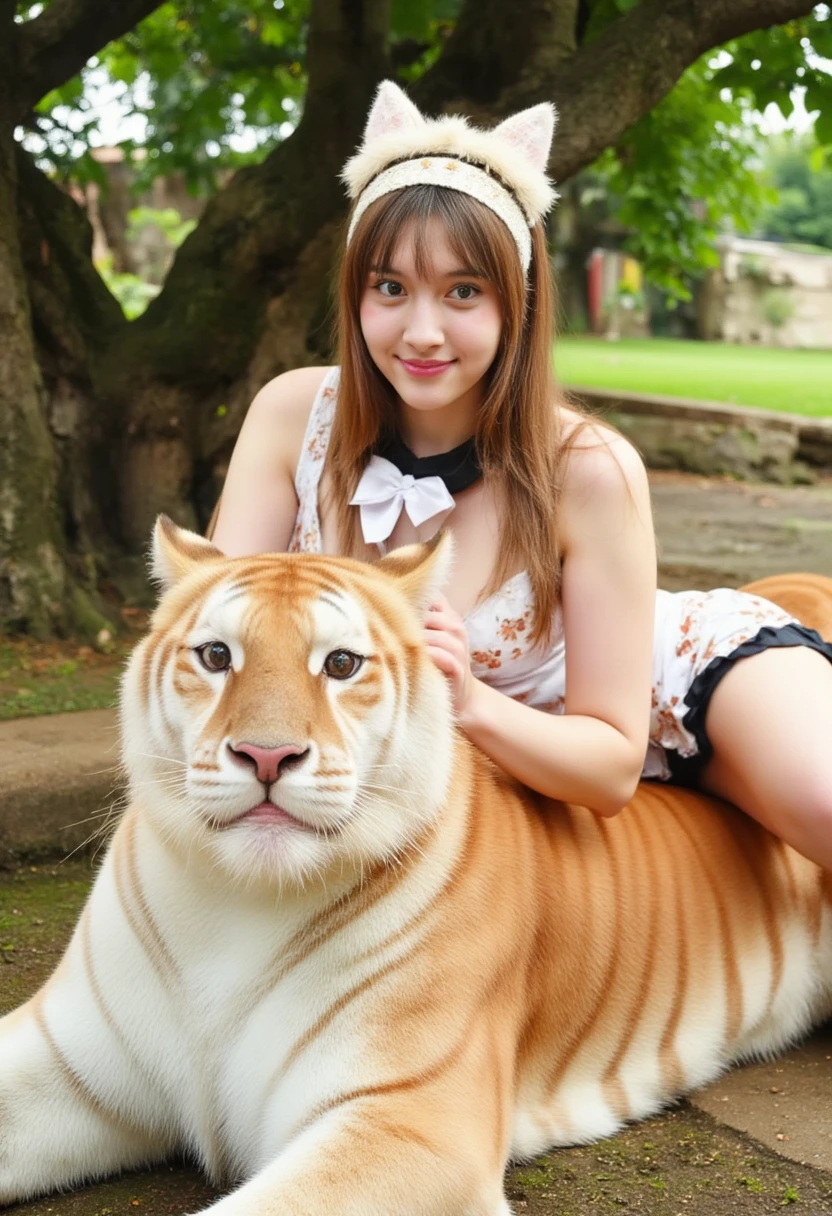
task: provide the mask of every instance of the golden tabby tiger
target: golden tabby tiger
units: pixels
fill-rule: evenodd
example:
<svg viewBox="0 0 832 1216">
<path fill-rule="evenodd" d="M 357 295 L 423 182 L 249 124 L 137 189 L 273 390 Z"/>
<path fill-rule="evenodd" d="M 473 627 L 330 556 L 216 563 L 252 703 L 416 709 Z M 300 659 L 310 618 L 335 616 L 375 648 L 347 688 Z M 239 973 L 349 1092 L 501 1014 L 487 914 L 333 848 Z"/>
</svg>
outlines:
<svg viewBox="0 0 832 1216">
<path fill-rule="evenodd" d="M 227 560 L 207 542 L 162 520 L 155 536 L 155 570 L 168 588 L 124 678 L 121 725 L 132 796 L 65 957 L 51 979 L 29 1003 L 0 1022 L 0 1202 L 10 1202 L 184 1150 L 236 1188 L 207 1210 L 221 1216 L 506 1216 L 502 1176 L 507 1159 L 604 1135 L 704 1081 L 742 1055 L 777 1050 L 832 1008 L 830 909 L 822 872 L 741 815 L 702 796 L 646 785 L 625 813 L 612 820 L 540 799 L 510 780 L 453 729 L 446 683 L 422 646 L 423 609 L 445 576 L 448 542 L 398 551 L 374 567 L 328 557 L 275 555 Z M 814 606 L 832 624 L 832 582 L 817 581 Z"/>
</svg>

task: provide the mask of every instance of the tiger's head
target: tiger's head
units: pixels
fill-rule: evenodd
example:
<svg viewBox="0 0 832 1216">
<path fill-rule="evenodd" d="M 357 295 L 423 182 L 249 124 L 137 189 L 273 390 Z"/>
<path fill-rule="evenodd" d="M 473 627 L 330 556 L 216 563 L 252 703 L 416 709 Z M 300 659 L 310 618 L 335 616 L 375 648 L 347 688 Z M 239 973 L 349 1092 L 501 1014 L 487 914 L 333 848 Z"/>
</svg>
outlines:
<svg viewBox="0 0 832 1216">
<path fill-rule="evenodd" d="M 453 551 L 450 536 L 399 550 L 374 565 L 328 556 L 275 554 L 229 559 L 204 539 L 160 517 L 154 530 L 151 571 L 164 590 L 147 635 L 134 651 L 123 678 L 121 702 L 122 751 L 133 799 L 169 842 L 204 854 L 213 867 L 238 880 L 300 886 L 392 858 L 427 830 L 443 804 L 452 765 L 454 735 L 448 685 L 424 649 L 423 622 L 431 598 L 444 583 Z"/>
</svg>

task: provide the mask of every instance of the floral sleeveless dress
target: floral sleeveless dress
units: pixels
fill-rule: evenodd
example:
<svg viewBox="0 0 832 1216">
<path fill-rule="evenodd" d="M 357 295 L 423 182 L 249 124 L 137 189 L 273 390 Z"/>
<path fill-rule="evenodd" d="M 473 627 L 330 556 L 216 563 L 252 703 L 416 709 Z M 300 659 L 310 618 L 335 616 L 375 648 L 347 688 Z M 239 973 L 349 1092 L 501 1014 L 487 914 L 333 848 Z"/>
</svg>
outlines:
<svg viewBox="0 0 832 1216">
<path fill-rule="evenodd" d="M 718 682 L 734 662 L 771 646 L 806 645 L 823 652 L 832 662 L 832 647 L 777 606 L 757 596 L 726 588 L 710 591 L 656 592 L 652 703 L 649 743 L 642 776 L 693 785 L 712 752 L 703 726 L 708 700 Z M 546 712 L 564 713 L 566 674 L 564 638 L 560 611 L 556 611 L 551 643 L 544 647 L 529 642 L 534 600 L 528 575 L 524 570 L 507 581 L 496 593 L 479 602 L 465 619 L 473 675 L 513 698 Z M 318 506 L 318 491 L 337 401 L 339 368 L 332 368 L 323 379 L 311 411 L 295 478 L 299 509 L 288 551 L 320 553 L 322 545 Z"/>
</svg>

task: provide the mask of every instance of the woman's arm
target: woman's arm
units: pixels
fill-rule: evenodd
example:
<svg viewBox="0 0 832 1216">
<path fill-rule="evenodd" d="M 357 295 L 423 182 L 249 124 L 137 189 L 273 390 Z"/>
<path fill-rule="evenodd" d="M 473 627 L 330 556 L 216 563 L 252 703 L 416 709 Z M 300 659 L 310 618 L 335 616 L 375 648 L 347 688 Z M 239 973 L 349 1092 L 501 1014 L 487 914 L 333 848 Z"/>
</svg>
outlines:
<svg viewBox="0 0 832 1216">
<path fill-rule="evenodd" d="M 562 498 L 561 533 L 563 546 L 562 603 L 566 661 L 566 699 L 564 716 L 548 714 L 513 700 L 471 676 L 462 621 L 445 604 L 428 619 L 428 629 L 443 630 L 447 638 L 462 626 L 463 634 L 454 645 L 429 645 L 435 662 L 452 680 L 459 723 L 471 740 L 517 779 L 549 797 L 585 805 L 604 816 L 617 814 L 633 795 L 643 766 L 649 733 L 656 580 L 656 561 L 648 483 L 641 459 L 625 439 L 601 432 L 598 446 L 577 448 L 571 459 Z"/>
<path fill-rule="evenodd" d="M 210 539 L 230 558 L 265 552 L 284 552 L 288 547 L 297 514 L 298 504 L 294 484 L 294 474 L 312 404 L 327 368 L 312 367 L 294 370 L 277 377 L 263 387 L 252 402 L 234 448 Z"/>
</svg>

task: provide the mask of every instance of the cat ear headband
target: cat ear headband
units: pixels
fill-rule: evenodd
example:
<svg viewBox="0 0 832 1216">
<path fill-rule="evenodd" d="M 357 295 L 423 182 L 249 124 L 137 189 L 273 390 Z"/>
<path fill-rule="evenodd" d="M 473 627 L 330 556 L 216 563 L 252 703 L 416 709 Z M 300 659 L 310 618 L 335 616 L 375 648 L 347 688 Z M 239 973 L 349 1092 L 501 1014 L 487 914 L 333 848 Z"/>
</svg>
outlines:
<svg viewBox="0 0 832 1216">
<path fill-rule="evenodd" d="M 506 224 L 516 243 L 524 272 L 531 262 L 531 228 L 544 217 L 558 197 L 545 171 L 556 121 L 556 111 L 550 103 L 542 103 L 513 115 L 490 131 L 472 127 L 462 115 L 427 120 L 396 84 L 383 80 L 372 103 L 361 147 L 345 166 L 341 175 L 355 204 L 346 243 L 350 241 L 361 215 L 372 202 L 392 191 L 420 183 L 438 185 L 464 192 L 487 206 Z"/>
</svg>

